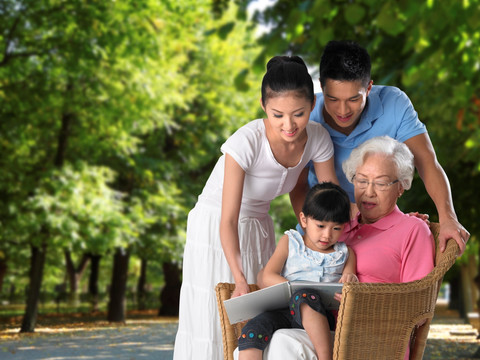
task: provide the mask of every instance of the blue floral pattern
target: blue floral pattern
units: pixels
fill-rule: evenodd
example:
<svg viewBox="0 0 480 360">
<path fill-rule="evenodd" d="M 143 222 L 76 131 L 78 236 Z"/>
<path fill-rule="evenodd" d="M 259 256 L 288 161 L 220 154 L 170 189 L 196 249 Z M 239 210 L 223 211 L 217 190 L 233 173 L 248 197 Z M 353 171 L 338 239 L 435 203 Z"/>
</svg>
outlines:
<svg viewBox="0 0 480 360">
<path fill-rule="evenodd" d="M 287 280 L 292 281 L 298 280 L 322 282 L 338 282 L 342 275 L 343 269 L 348 258 L 348 249 L 345 243 L 339 242 L 334 245 L 334 252 L 326 254 L 314 251 L 305 246 L 302 236 L 297 230 L 289 230 L 285 232 L 289 239 L 289 252 L 287 260 L 283 269 L 282 274 Z"/>
</svg>

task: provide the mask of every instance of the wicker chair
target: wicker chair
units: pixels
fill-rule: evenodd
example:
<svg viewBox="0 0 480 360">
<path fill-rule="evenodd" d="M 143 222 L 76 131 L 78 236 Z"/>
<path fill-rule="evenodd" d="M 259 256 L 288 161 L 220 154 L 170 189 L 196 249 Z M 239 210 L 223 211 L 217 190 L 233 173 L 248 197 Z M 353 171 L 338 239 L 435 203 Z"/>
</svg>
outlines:
<svg viewBox="0 0 480 360">
<path fill-rule="evenodd" d="M 348 283 L 344 284 L 335 334 L 333 358 L 337 360 L 388 359 L 395 359 L 402 360 L 410 343 L 410 359 L 422 359 L 432 318 L 438 294 L 444 275 L 454 263 L 459 249 L 455 241 L 450 239 L 444 252 L 436 251 L 435 268 L 425 278 L 413 282 L 397 284 L 371 283 Z M 230 298 L 234 288 L 234 284 L 220 283 L 216 287 L 216 292 L 223 338 L 224 360 L 233 360 L 233 352 L 237 346 L 237 339 L 244 323 L 231 325 L 223 305 L 223 301 Z M 436 241 L 436 248 L 438 248 L 437 238 L 439 229 L 439 224 L 431 223 L 431 229 Z M 253 292 L 259 288 L 253 283 L 250 288 Z M 421 326 L 415 325 L 424 322 Z"/>
</svg>

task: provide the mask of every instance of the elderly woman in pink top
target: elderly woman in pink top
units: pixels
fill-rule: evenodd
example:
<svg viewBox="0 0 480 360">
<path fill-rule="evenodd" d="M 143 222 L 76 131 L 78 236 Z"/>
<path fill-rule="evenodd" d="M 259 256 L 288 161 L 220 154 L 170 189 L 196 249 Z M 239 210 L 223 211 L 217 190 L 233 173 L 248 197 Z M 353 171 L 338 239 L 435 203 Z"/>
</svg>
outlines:
<svg viewBox="0 0 480 360">
<path fill-rule="evenodd" d="M 414 160 L 412 154 L 406 145 L 386 136 L 370 139 L 355 149 L 343 164 L 343 169 L 347 178 L 354 184 L 354 193 L 359 212 L 344 231 L 342 238 L 355 252 L 357 259 L 357 275 L 360 282 L 402 283 L 420 279 L 427 275 L 434 267 L 434 241 L 428 226 L 422 219 L 402 213 L 397 206 L 397 199 L 411 187 L 414 170 Z M 314 349 L 309 340 L 300 330 L 283 329 L 276 332 L 264 353 L 264 359 L 286 358 L 291 359 L 316 359 Z"/>
<path fill-rule="evenodd" d="M 386 136 L 370 139 L 355 149 L 343 164 L 344 172 L 354 185 L 355 200 L 360 213 L 354 218 L 349 227 L 344 233 L 345 241 L 357 254 L 357 274 L 360 282 L 402 283 L 421 279 L 433 269 L 434 247 L 433 237 L 426 223 L 418 218 L 404 214 L 396 205 L 397 200 L 405 190 L 410 189 L 414 170 L 413 156 L 406 145 Z"/>
</svg>

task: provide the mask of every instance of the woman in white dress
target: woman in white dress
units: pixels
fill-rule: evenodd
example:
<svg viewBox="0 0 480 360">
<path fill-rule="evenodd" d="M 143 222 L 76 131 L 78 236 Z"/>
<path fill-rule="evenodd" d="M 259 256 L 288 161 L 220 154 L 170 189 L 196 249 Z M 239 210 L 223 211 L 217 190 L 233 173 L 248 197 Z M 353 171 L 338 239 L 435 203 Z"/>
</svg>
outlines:
<svg viewBox="0 0 480 360">
<path fill-rule="evenodd" d="M 179 326 L 175 341 L 174 360 L 223 360 L 222 340 L 214 288 L 218 282 L 235 282 L 234 297 L 248 292 L 248 283 L 255 283 L 257 274 L 263 268 L 274 251 L 275 239 L 273 223 L 268 213 L 271 201 L 279 195 L 290 193 L 292 205 L 297 218 L 304 200 L 292 192 L 298 179 L 308 162 L 312 161 L 319 181 L 330 181 L 338 184 L 333 165 L 333 146 L 328 133 L 320 124 L 308 121 L 315 104 L 312 80 L 302 59 L 298 57 L 276 56 L 269 61 L 262 83 L 261 105 L 267 118 L 254 120 L 237 130 L 221 147 L 222 153 L 195 206 L 189 213 L 187 227 L 187 238 L 183 261 L 183 280 L 180 298 Z"/>
</svg>

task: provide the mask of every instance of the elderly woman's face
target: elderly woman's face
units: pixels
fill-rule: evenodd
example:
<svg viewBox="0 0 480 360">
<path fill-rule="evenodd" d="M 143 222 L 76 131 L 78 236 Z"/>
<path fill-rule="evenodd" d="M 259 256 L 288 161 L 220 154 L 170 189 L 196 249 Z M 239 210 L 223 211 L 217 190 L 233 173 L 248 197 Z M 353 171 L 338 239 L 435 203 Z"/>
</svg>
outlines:
<svg viewBox="0 0 480 360">
<path fill-rule="evenodd" d="M 403 187 L 397 182 L 386 187 L 382 192 L 375 183 L 389 184 L 397 180 L 397 173 L 396 168 L 391 158 L 384 155 L 376 154 L 368 154 L 365 158 L 363 163 L 357 168 L 355 176 L 354 187 L 355 200 L 361 215 L 361 221 L 364 223 L 373 223 L 392 212 L 395 207 L 397 199 L 403 192 Z M 366 181 L 370 183 L 363 189 L 360 189 L 358 183 Z"/>
</svg>

